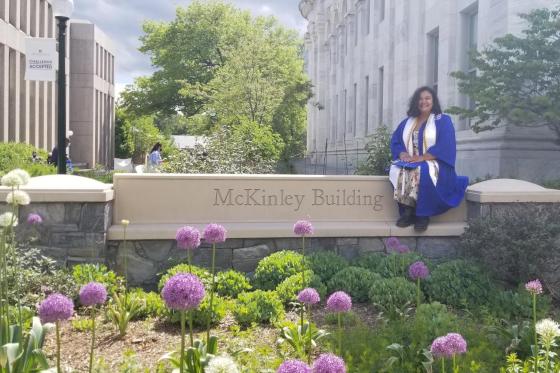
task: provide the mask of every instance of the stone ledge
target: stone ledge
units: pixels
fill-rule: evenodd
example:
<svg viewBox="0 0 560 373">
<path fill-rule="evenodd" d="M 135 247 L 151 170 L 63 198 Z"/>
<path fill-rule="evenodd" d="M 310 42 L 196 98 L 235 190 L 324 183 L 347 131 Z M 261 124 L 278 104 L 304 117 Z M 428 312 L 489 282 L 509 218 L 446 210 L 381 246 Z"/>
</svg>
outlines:
<svg viewBox="0 0 560 373">
<path fill-rule="evenodd" d="M 560 190 L 547 189 L 541 186 L 526 181 L 514 179 L 492 179 L 471 186 L 467 189 L 466 198 L 468 201 L 482 203 L 513 203 L 517 202 L 528 203 L 560 203 Z"/>
<path fill-rule="evenodd" d="M 387 237 L 392 235 L 401 237 L 444 236 L 460 236 L 468 224 L 464 222 L 443 223 L 435 222 L 430 225 L 427 231 L 419 234 L 410 227 L 405 229 L 396 227 L 393 222 L 363 222 L 357 221 L 335 222 L 321 222 L 313 221 L 315 231 L 313 237 Z M 265 223 L 252 222 L 248 223 L 228 223 L 224 225 L 228 231 L 228 238 L 267 238 L 271 237 L 282 238 L 294 237 L 292 230 L 293 223 L 289 222 L 279 223 Z M 176 230 L 183 225 L 175 224 L 130 224 L 127 229 L 127 240 L 150 240 L 175 239 Z M 112 225 L 108 232 L 108 241 L 122 240 L 124 236 L 124 230 L 122 225 Z M 192 224 L 202 231 L 205 225 Z"/>
</svg>

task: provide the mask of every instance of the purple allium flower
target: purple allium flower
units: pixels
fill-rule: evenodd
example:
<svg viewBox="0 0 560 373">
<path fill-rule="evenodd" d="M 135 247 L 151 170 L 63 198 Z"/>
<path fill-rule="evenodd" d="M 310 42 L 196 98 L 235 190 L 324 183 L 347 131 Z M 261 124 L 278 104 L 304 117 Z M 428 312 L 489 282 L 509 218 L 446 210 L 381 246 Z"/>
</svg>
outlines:
<svg viewBox="0 0 560 373">
<path fill-rule="evenodd" d="M 346 373 L 346 369 L 345 364 L 343 359 L 333 354 L 326 353 L 328 354 L 323 354 L 318 357 L 313 364 L 313 373 Z"/>
<path fill-rule="evenodd" d="M 337 291 L 329 296 L 327 300 L 327 304 L 326 309 L 332 312 L 349 312 L 352 307 L 352 301 L 349 295 L 342 291 Z"/>
<path fill-rule="evenodd" d="M 408 246 L 404 244 L 400 244 L 393 250 L 396 252 L 400 254 L 405 254 L 410 252 L 410 250 Z"/>
<path fill-rule="evenodd" d="M 227 235 L 227 231 L 222 225 L 216 224 L 210 224 L 205 227 L 203 235 L 205 240 L 211 244 L 225 242 Z"/>
<path fill-rule="evenodd" d="M 189 250 L 194 249 L 200 246 L 200 233 L 198 229 L 189 226 L 185 226 L 178 229 L 176 233 L 176 239 L 178 247 L 180 248 Z"/>
<path fill-rule="evenodd" d="M 385 244 L 388 249 L 394 251 L 400 244 L 400 242 L 398 238 L 396 237 L 390 237 L 386 239 Z"/>
<path fill-rule="evenodd" d="M 452 355 L 447 342 L 447 336 L 440 336 L 435 339 L 432 343 L 431 348 L 430 346 L 430 351 L 434 358 L 442 358 L 451 357 Z"/>
<path fill-rule="evenodd" d="M 199 278 L 196 275 L 180 273 L 171 277 L 165 284 L 162 290 L 161 294 L 168 308 L 176 310 L 188 310 L 198 307 L 205 295 L 205 290 L 203 285 Z"/>
<path fill-rule="evenodd" d="M 42 223 L 43 221 L 42 217 L 38 214 L 34 213 L 30 213 L 27 218 L 27 223 L 33 225 L 37 225 Z"/>
<path fill-rule="evenodd" d="M 295 235 L 301 236 L 312 235 L 314 231 L 313 225 L 309 221 L 303 220 L 298 220 L 294 225 L 293 230 Z"/>
<path fill-rule="evenodd" d="M 427 278 L 429 274 L 429 270 L 427 266 L 421 261 L 417 261 L 409 266 L 408 272 L 410 277 L 412 280 L 423 279 Z"/>
<path fill-rule="evenodd" d="M 530 281 L 527 283 L 525 285 L 526 290 L 532 294 L 534 294 L 538 295 L 543 293 L 543 289 L 540 280 L 536 279 L 531 281 Z"/>
<path fill-rule="evenodd" d="M 80 303 L 85 306 L 90 306 L 102 304 L 106 302 L 107 296 L 107 292 L 105 287 L 103 284 L 95 282 L 91 282 L 81 287 L 79 294 Z"/>
<path fill-rule="evenodd" d="M 304 289 L 298 294 L 297 299 L 300 302 L 311 305 L 315 304 L 320 302 L 320 298 L 319 294 L 316 289 L 312 288 L 308 288 Z"/>
<path fill-rule="evenodd" d="M 467 352 L 467 343 L 463 337 L 463 336 L 457 333 L 448 333 L 445 337 L 448 351 L 453 355 L 463 354 Z"/>
<path fill-rule="evenodd" d="M 277 373 L 312 373 L 312 371 L 310 367 L 305 363 L 299 360 L 285 360 L 280 366 L 277 371 Z"/>
<path fill-rule="evenodd" d="M 67 320 L 72 317 L 74 310 L 74 305 L 71 299 L 61 294 L 56 293 L 50 295 L 39 305 L 39 309 L 38 311 L 41 322 L 46 323 L 50 323 L 59 321 L 63 321 Z"/>
</svg>

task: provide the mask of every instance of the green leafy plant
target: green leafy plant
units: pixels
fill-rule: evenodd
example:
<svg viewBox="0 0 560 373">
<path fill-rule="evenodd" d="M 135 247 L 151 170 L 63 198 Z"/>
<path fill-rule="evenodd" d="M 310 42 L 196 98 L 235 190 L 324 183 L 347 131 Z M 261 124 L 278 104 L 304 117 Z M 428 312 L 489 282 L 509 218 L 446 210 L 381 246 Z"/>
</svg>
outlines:
<svg viewBox="0 0 560 373">
<path fill-rule="evenodd" d="M 258 264 L 253 279 L 253 283 L 256 288 L 263 290 L 273 290 L 283 281 L 287 278 L 297 273 L 301 270 L 303 261 L 304 260 L 302 255 L 292 251 L 284 250 L 285 251 L 280 251 L 262 259 Z"/>
<path fill-rule="evenodd" d="M 134 298 L 141 303 L 141 307 L 135 315 L 135 319 L 143 319 L 149 317 L 163 317 L 167 315 L 168 311 L 163 300 L 159 294 L 154 292 L 146 292 L 140 288 L 136 288 L 129 291 L 129 296 Z"/>
<path fill-rule="evenodd" d="M 333 252 L 327 251 L 322 251 L 313 253 L 308 256 L 308 263 L 311 270 L 320 278 L 322 282 L 327 282 L 338 272 L 348 266 L 347 260 Z"/>
<path fill-rule="evenodd" d="M 160 361 L 168 361 L 174 369 L 173 372 L 184 371 L 190 373 L 205 373 L 205 368 L 213 357 L 217 355 L 218 349 L 218 340 L 216 336 L 210 336 L 208 344 L 201 340 L 196 340 L 193 345 L 186 350 L 183 361 L 182 362 L 180 356 L 180 351 L 174 351 L 166 354 L 160 358 Z"/>
<path fill-rule="evenodd" d="M 192 316 L 193 326 L 198 327 L 206 327 L 209 317 L 211 325 L 216 325 L 225 317 L 228 307 L 227 301 L 223 298 L 218 296 L 214 296 L 212 307 L 213 311 L 214 312 L 210 313 L 210 308 L 209 295 L 207 294 L 200 304 L 198 308 L 188 311 Z M 166 315 L 168 322 L 177 323 L 180 321 L 178 312 L 168 310 Z"/>
<path fill-rule="evenodd" d="M 393 317 L 400 311 L 409 304 L 413 303 L 416 297 L 416 287 L 413 283 L 402 277 L 392 277 L 394 278 L 382 279 L 377 279 L 371 283 L 368 294 L 370 302 L 383 311 Z"/>
<path fill-rule="evenodd" d="M 410 252 L 402 254 L 398 253 L 392 253 L 383 257 L 378 267 L 376 272 L 380 274 L 383 277 L 408 277 L 408 269 L 412 263 L 422 260 L 424 262 L 429 266 L 431 265 L 417 253 Z"/>
<path fill-rule="evenodd" d="M 92 331 L 93 325 L 93 323 L 91 319 L 85 318 L 76 318 L 71 321 L 71 322 L 73 329 L 74 329 L 81 332 L 88 332 Z"/>
<path fill-rule="evenodd" d="M 352 262 L 352 266 L 364 268 L 372 272 L 381 273 L 383 268 L 385 267 L 385 259 L 387 255 L 383 253 L 376 252 L 374 253 L 370 253 L 359 257 Z"/>
<path fill-rule="evenodd" d="M 331 293 L 341 290 L 347 293 L 357 302 L 366 302 L 368 299 L 368 292 L 374 281 L 382 279 L 379 275 L 362 268 L 350 266 L 336 273 L 327 284 L 328 292 Z"/>
<path fill-rule="evenodd" d="M 110 270 L 103 264 L 77 264 L 72 269 L 72 276 L 77 286 L 80 287 L 90 282 L 97 282 L 103 284 L 106 288 L 108 293 L 112 294 L 118 290 L 123 284 L 123 278 L 116 275 L 114 271 Z"/>
<path fill-rule="evenodd" d="M 251 290 L 252 287 L 246 275 L 240 272 L 233 270 L 229 270 L 224 272 L 220 272 L 217 274 L 216 287 L 216 291 L 218 295 L 231 298 L 236 298 L 238 294 Z"/>
<path fill-rule="evenodd" d="M 325 330 L 317 329 L 315 325 L 307 321 L 302 324 L 289 322 L 289 325 L 285 326 L 280 329 L 280 336 L 277 341 L 278 344 L 286 343 L 290 345 L 295 353 L 300 359 L 304 359 L 311 353 L 311 349 L 316 347 L 319 340 L 329 335 Z"/>
<path fill-rule="evenodd" d="M 37 148 L 29 144 L 12 142 L 4 142 L 0 144 L 0 176 L 14 169 L 19 168 L 26 170 L 32 176 L 37 176 L 56 173 L 55 167 L 51 166 L 46 163 L 48 154 L 45 150 Z M 33 151 L 37 153 L 38 159 L 34 162 L 32 158 Z"/>
<path fill-rule="evenodd" d="M 491 297 L 495 294 L 496 288 L 494 284 L 486 273 L 481 270 L 476 264 L 463 260 L 455 260 L 440 265 L 433 270 L 430 277 L 424 283 L 425 287 L 425 291 L 429 298 L 457 308 L 484 305 L 491 301 Z"/>
<path fill-rule="evenodd" d="M 241 293 L 238 297 L 236 306 L 232 311 L 235 318 L 239 325 L 244 326 L 249 326 L 254 323 L 261 324 L 275 322 L 284 317 L 284 309 L 281 301 L 275 291 L 269 291 L 258 290 L 248 293 Z"/>
<path fill-rule="evenodd" d="M 391 151 L 389 146 L 391 137 L 391 133 L 387 127 L 383 125 L 378 126 L 373 134 L 367 137 L 367 142 L 365 148 L 367 155 L 365 162 L 360 164 L 356 173 L 360 175 L 387 175 L 391 162 Z"/>
<path fill-rule="evenodd" d="M 305 270 L 305 278 L 306 282 L 303 283 L 302 273 L 295 274 L 289 277 L 280 283 L 276 288 L 276 292 L 281 301 L 285 304 L 288 304 L 295 301 L 298 293 L 305 288 L 310 286 L 311 280 L 314 275 L 313 271 L 309 270 Z"/>
<path fill-rule="evenodd" d="M 191 265 L 190 267 L 187 263 L 182 263 L 172 267 L 165 272 L 160 279 L 158 283 L 158 291 L 160 291 L 168 280 L 173 276 L 179 273 L 192 273 L 198 277 L 202 282 L 207 289 L 210 286 L 212 281 L 212 277 L 209 271 L 204 268 Z"/>
<path fill-rule="evenodd" d="M 125 292 L 121 294 L 117 293 L 114 293 L 110 302 L 106 309 L 107 318 L 114 324 L 119 331 L 119 335 L 121 338 L 125 336 L 129 322 L 135 318 L 142 309 L 142 302 L 137 298 Z"/>
</svg>

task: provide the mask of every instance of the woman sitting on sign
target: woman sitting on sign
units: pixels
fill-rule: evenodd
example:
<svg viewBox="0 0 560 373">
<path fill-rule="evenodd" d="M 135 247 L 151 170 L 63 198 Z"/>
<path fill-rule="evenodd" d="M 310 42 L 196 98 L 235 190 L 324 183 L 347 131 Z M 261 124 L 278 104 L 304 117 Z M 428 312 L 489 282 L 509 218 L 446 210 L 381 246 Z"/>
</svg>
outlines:
<svg viewBox="0 0 560 373">
<path fill-rule="evenodd" d="M 425 231 L 428 226 L 430 216 L 441 214 L 451 208 L 458 206 L 463 199 L 468 182 L 468 178 L 456 175 L 455 169 L 456 149 L 455 134 L 452 119 L 448 115 L 443 114 L 435 91 L 428 87 L 420 87 L 414 93 L 409 103 L 408 117 L 401 122 L 393 134 L 391 142 L 391 148 L 393 163 L 390 170 L 390 179 L 394 187 L 394 197 L 399 205 L 400 216 L 396 223 L 397 227 L 406 227 L 414 224 L 415 231 Z"/>
</svg>

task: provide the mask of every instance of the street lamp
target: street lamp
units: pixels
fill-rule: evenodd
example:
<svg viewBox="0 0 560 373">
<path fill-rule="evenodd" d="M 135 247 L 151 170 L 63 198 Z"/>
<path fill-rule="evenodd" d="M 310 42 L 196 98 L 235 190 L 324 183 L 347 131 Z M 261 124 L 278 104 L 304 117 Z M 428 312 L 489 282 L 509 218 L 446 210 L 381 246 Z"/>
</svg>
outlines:
<svg viewBox="0 0 560 373">
<path fill-rule="evenodd" d="M 66 36 L 67 22 L 71 15 L 74 8 L 73 0 L 52 0 L 52 6 L 54 15 L 58 22 L 58 55 L 59 59 L 58 68 L 58 104 L 57 145 L 58 154 L 57 163 L 58 174 L 66 174 L 66 85 Z"/>
</svg>

